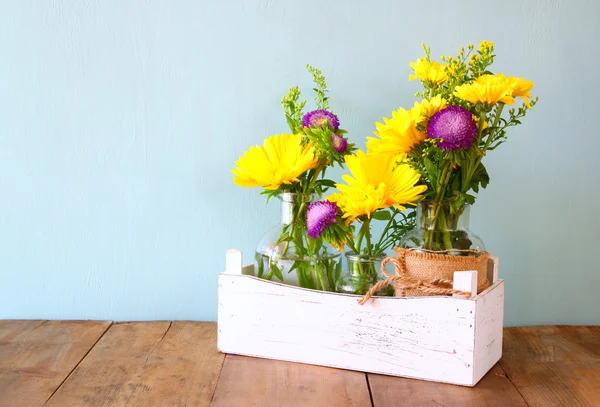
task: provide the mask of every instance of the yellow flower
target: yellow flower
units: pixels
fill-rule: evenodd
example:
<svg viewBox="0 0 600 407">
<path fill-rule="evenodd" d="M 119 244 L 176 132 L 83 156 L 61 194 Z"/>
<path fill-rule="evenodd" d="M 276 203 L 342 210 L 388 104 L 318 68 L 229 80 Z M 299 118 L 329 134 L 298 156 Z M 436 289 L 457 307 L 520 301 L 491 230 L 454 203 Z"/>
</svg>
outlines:
<svg viewBox="0 0 600 407">
<path fill-rule="evenodd" d="M 454 95 L 459 98 L 470 102 L 474 104 L 484 104 L 493 105 L 499 102 L 511 105 L 514 104 L 513 91 L 515 82 L 507 78 L 502 74 L 494 75 L 485 74 L 479 77 L 472 84 L 466 84 L 456 87 Z"/>
<path fill-rule="evenodd" d="M 521 97 L 528 108 L 532 108 L 530 103 L 529 98 L 531 98 L 531 94 L 530 92 L 534 85 L 531 80 L 526 80 L 523 78 L 510 77 L 507 79 L 513 82 L 514 86 L 512 93 L 513 98 L 517 97 Z"/>
<path fill-rule="evenodd" d="M 428 61 L 424 58 L 420 58 L 415 62 L 410 63 L 411 68 L 414 70 L 415 74 L 413 75 L 409 75 L 409 80 L 420 79 L 427 82 L 431 82 L 433 84 L 440 84 L 444 82 L 449 78 L 445 70 L 446 65 L 442 65 L 435 61 Z"/>
<path fill-rule="evenodd" d="M 488 50 L 489 49 L 493 49 L 494 45 L 494 42 L 489 42 L 485 40 L 483 40 L 479 45 L 479 51 L 484 52 Z"/>
<path fill-rule="evenodd" d="M 424 99 L 421 103 L 415 102 L 414 106 L 411 110 L 412 117 L 416 123 L 428 122 L 433 115 L 447 106 L 447 103 L 439 94 L 431 99 Z"/>
<path fill-rule="evenodd" d="M 394 206 L 404 211 L 404 205 L 414 204 L 421 196 L 427 187 L 422 185 L 415 186 L 420 177 L 417 171 L 407 164 L 396 164 L 394 155 L 371 155 L 359 150 L 356 155 L 346 155 L 345 160 L 351 175 L 345 174 L 342 177 L 346 184 L 336 184 L 336 188 L 341 192 L 332 195 L 326 199 L 338 204 L 348 225 L 358 218 L 364 216 L 369 218 L 376 210 Z"/>
<path fill-rule="evenodd" d="M 253 187 L 260 186 L 270 190 L 276 190 L 283 184 L 289 184 L 300 181 L 298 177 L 308 170 L 315 168 L 318 164 L 318 159 L 315 155 L 313 144 L 303 145 L 301 135 L 280 134 L 272 136 L 264 140 L 263 146 L 253 146 L 236 162 L 236 167 L 231 172 L 235 175 L 234 184 L 245 187 Z"/>
<path fill-rule="evenodd" d="M 411 151 L 412 147 L 426 139 L 426 134 L 419 132 L 416 128 L 416 123 L 414 119 L 414 114 L 400 107 L 397 111 L 392 112 L 392 119 L 383 118 L 384 123 L 376 123 L 377 131 L 373 133 L 380 138 L 368 137 L 366 144 L 369 154 L 382 154 L 380 153 L 390 154 L 407 153 Z"/>
</svg>

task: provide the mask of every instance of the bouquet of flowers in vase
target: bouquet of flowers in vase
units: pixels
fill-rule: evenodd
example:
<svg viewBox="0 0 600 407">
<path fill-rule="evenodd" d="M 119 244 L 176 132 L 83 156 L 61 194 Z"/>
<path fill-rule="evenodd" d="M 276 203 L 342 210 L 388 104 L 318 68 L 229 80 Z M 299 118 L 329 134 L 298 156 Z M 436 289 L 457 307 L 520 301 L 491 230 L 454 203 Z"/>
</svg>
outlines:
<svg viewBox="0 0 600 407">
<path fill-rule="evenodd" d="M 415 229 L 403 238 L 402 246 L 434 251 L 452 255 L 465 255 L 484 249 L 483 244 L 477 237 L 468 232 L 465 213 L 475 201 L 477 192 L 489 184 L 489 175 L 482 161 L 485 156 L 505 141 L 508 128 L 521 124 L 521 120 L 536 103 L 538 98 L 531 100 L 532 81 L 521 78 L 491 73 L 490 68 L 494 61 L 494 46 L 492 42 L 482 41 L 477 50 L 473 45 L 461 49 L 456 57 L 442 57 L 440 62 L 430 60 L 430 48 L 423 45 L 425 56 L 410 64 L 414 72 L 408 79 L 419 79 L 424 90 L 416 95 L 423 99 L 408 110 L 401 108 L 393 112 L 391 118 L 384 118 L 382 123 L 377 123 L 375 137 L 369 137 L 366 144 L 369 154 L 397 154 L 400 159 L 421 174 L 420 183 L 427 187 L 423 201 L 419 203 L 417 224 Z M 522 106 L 506 111 L 505 105 L 514 105 L 517 97 L 524 99 Z"/>
<path fill-rule="evenodd" d="M 345 156 L 354 152 L 355 148 L 344 136 L 347 132 L 340 127 L 339 119 L 330 109 L 325 78 L 318 69 L 307 65 L 315 83 L 315 95 L 316 109 L 304 114 L 305 100 L 300 100 L 301 91 L 296 87 L 291 87 L 281 101 L 290 133 L 274 135 L 265 139 L 263 145 L 252 147 L 240 157 L 233 171 L 235 184 L 245 187 L 262 187 L 264 195 L 268 198 L 277 197 L 282 201 L 282 221 L 263 236 L 256 250 L 257 271 L 258 277 L 269 279 L 276 278 L 302 287 L 323 290 L 332 290 L 341 267 L 340 254 L 319 236 L 309 236 L 306 219 L 308 206 L 319 199 L 335 183 L 325 177 L 326 169 L 337 164 L 343 166 Z M 286 278 L 295 274 L 297 280 Z"/>
<path fill-rule="evenodd" d="M 337 192 L 327 197 L 325 201 L 320 201 L 310 205 L 307 214 L 307 226 L 309 235 L 315 238 L 322 238 L 338 247 L 347 246 L 346 258 L 348 265 L 347 274 L 336 280 L 336 291 L 346 293 L 363 295 L 381 278 L 380 269 L 386 251 L 400 240 L 414 225 L 414 212 L 404 215 L 405 205 L 414 205 L 426 189 L 425 185 L 416 185 L 421 175 L 405 162 L 397 162 L 395 155 L 384 154 L 372 155 L 359 150 L 356 154 L 348 155 L 344 159 L 350 173 L 342 176 L 346 184 L 336 183 Z M 379 238 L 375 239 L 372 228 L 374 219 L 385 223 Z M 387 296 L 390 292 L 380 293 Z"/>
</svg>

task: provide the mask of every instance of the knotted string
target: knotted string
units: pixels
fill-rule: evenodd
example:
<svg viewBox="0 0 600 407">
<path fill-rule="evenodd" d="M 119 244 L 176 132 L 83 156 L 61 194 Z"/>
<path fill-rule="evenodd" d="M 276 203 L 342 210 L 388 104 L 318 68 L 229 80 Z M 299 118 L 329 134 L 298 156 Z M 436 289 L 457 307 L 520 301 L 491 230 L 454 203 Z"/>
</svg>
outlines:
<svg viewBox="0 0 600 407">
<path fill-rule="evenodd" d="M 391 256 L 387 257 L 382 261 L 381 266 L 382 273 L 388 278 L 375 284 L 358 302 L 360 305 L 364 305 L 374 294 L 388 286 L 390 284 L 394 282 L 395 290 L 401 292 L 401 296 L 405 296 L 407 289 L 417 289 L 428 294 L 439 295 L 447 295 L 458 294 L 470 299 L 471 295 L 470 292 L 453 289 L 453 281 L 445 279 L 437 279 L 430 281 L 415 278 L 408 276 L 405 264 L 405 260 L 406 252 L 411 251 L 412 249 L 398 250 L 398 259 Z M 386 267 L 388 263 L 394 263 L 395 275 L 391 275 L 387 273 Z M 434 253 L 441 253 L 436 251 L 419 249 L 419 250 Z M 472 250 L 459 250 L 462 252 L 476 252 Z"/>
</svg>

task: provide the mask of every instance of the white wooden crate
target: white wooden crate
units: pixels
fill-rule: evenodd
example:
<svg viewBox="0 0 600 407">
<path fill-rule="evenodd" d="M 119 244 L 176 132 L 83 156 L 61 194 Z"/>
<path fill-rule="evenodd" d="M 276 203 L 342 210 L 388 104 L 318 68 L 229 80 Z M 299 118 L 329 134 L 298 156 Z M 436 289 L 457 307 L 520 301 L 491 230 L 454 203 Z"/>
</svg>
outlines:
<svg viewBox="0 0 600 407">
<path fill-rule="evenodd" d="M 504 281 L 497 278 L 498 258 L 492 258 L 489 263 L 488 277 L 492 283 L 486 290 L 470 298 L 437 296 L 404 298 L 394 297 L 374 297 L 362 306 L 357 303 L 359 296 L 316 291 L 282 284 L 254 277 L 254 265 L 242 266 L 241 252 L 233 249 L 227 252 L 227 271 L 219 275 L 218 348 L 221 352 L 340 368 L 470 386 L 474 386 L 501 357 L 504 302 Z M 476 293 L 476 272 L 465 271 L 455 273 L 454 288 Z"/>
</svg>

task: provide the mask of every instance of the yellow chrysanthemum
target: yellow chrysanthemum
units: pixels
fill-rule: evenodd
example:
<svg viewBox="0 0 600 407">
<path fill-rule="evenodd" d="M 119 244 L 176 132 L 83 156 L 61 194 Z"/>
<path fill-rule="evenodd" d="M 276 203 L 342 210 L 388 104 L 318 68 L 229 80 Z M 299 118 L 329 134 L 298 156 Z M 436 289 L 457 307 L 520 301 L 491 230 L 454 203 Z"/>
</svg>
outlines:
<svg viewBox="0 0 600 407">
<path fill-rule="evenodd" d="M 367 137 L 366 147 L 367 147 L 369 154 L 393 154 L 406 153 L 410 152 L 413 146 L 426 139 L 426 134 L 419 132 L 416 128 L 416 123 L 414 119 L 413 112 L 400 108 L 396 111 L 392 112 L 392 119 L 383 118 L 384 123 L 376 123 L 377 131 L 373 133 L 380 138 L 371 137 Z"/>
<path fill-rule="evenodd" d="M 499 102 L 511 105 L 514 104 L 513 91 L 515 82 L 507 78 L 502 74 L 496 75 L 491 75 L 487 74 L 479 77 L 472 83 L 459 86 L 455 89 L 454 95 L 459 98 L 470 102 L 474 104 L 484 104 L 493 105 Z"/>
<path fill-rule="evenodd" d="M 411 114 L 413 119 L 416 123 L 420 123 L 429 120 L 434 114 L 443 109 L 447 106 L 447 103 L 439 94 L 431 99 L 425 99 L 420 103 L 416 102 L 411 110 Z"/>
<path fill-rule="evenodd" d="M 345 160 L 351 175 L 346 174 L 341 177 L 347 184 L 336 184 L 336 188 L 341 192 L 332 195 L 326 199 L 338 204 L 348 225 L 358 218 L 364 216 L 370 217 L 376 210 L 394 206 L 404 211 L 404 205 L 414 204 L 421 196 L 427 187 L 422 185 L 415 186 L 421 176 L 413 168 L 406 164 L 396 165 L 394 155 L 371 155 L 359 150 L 356 155 L 346 155 Z"/>
<path fill-rule="evenodd" d="M 514 85 L 512 93 L 512 98 L 521 97 L 524 101 L 524 102 L 528 108 L 532 108 L 529 100 L 532 97 L 530 92 L 534 85 L 531 80 L 526 80 L 523 78 L 512 77 L 508 77 L 507 80 L 511 81 Z"/>
<path fill-rule="evenodd" d="M 445 70 L 446 66 L 439 63 L 435 61 L 428 61 L 424 58 L 420 58 L 415 62 L 411 62 L 410 65 L 414 71 L 415 75 L 409 75 L 409 80 L 420 79 L 429 82 L 433 84 L 440 84 L 444 82 L 449 78 Z"/>
<path fill-rule="evenodd" d="M 236 162 L 236 167 L 231 172 L 235 174 L 234 183 L 244 187 L 254 187 L 259 186 L 269 190 L 276 190 L 283 184 L 289 184 L 300 181 L 298 177 L 306 171 L 315 168 L 318 164 L 318 159 L 315 155 L 313 144 L 303 145 L 301 135 L 280 134 L 265 139 L 263 146 L 253 146 Z"/>
</svg>

